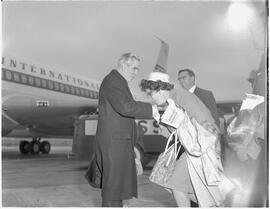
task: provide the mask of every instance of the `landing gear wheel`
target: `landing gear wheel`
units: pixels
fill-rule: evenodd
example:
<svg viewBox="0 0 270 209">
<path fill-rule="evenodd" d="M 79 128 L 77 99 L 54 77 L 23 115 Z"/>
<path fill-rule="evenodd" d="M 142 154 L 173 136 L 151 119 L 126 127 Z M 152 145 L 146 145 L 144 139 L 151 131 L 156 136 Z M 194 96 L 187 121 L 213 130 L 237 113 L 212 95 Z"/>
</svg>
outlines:
<svg viewBox="0 0 270 209">
<path fill-rule="evenodd" d="M 50 152 L 51 146 L 49 142 L 48 141 L 44 141 L 41 143 L 40 150 L 43 154 L 48 154 Z"/>
<path fill-rule="evenodd" d="M 40 151 L 40 143 L 37 141 L 34 141 L 30 142 L 30 150 L 31 154 L 38 154 Z"/>
<path fill-rule="evenodd" d="M 137 159 L 138 158 L 141 162 L 143 167 L 147 167 L 146 166 L 150 161 L 151 159 L 151 155 L 149 155 L 145 154 L 143 149 L 142 149 L 140 145 L 136 144 L 134 148 L 134 151 Z"/>
<path fill-rule="evenodd" d="M 22 154 L 28 154 L 30 150 L 30 143 L 27 141 L 20 141 L 19 149 Z"/>
</svg>

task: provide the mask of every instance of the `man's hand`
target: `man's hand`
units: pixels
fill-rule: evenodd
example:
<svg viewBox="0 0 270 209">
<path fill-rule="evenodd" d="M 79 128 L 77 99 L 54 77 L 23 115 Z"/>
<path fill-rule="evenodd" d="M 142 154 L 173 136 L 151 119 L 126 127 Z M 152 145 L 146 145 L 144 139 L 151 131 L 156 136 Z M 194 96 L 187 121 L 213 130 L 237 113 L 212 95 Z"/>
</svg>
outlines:
<svg viewBox="0 0 270 209">
<path fill-rule="evenodd" d="M 152 105 L 152 111 L 153 117 L 158 123 L 160 120 L 160 116 L 159 111 L 157 105 Z"/>
</svg>

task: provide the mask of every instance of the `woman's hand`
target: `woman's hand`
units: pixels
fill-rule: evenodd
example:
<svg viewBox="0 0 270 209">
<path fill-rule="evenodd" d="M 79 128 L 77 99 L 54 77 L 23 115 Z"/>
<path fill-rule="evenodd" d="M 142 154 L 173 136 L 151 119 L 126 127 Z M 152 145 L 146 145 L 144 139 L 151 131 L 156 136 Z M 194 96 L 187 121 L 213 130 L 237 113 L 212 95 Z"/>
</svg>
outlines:
<svg viewBox="0 0 270 209">
<path fill-rule="evenodd" d="M 167 128 L 170 133 L 171 133 L 177 129 L 171 126 L 167 126 L 166 128 Z"/>
<path fill-rule="evenodd" d="M 160 124 L 159 127 L 159 134 L 160 134 L 166 138 L 167 138 L 171 135 L 170 134 L 176 129 L 170 126 Z"/>
</svg>

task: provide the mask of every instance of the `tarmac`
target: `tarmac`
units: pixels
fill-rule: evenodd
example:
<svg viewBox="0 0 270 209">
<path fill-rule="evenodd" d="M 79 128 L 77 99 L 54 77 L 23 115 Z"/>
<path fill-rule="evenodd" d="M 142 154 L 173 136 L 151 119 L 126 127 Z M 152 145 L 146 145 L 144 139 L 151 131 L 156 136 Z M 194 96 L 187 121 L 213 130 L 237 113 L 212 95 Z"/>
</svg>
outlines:
<svg viewBox="0 0 270 209">
<path fill-rule="evenodd" d="M 71 140 L 66 140 L 56 139 L 51 141 L 52 145 L 51 153 L 46 155 L 42 154 L 36 155 L 21 155 L 18 150 L 18 142 L 16 138 L 12 140 L 3 138 L 2 141 L 2 206 L 5 207 L 101 207 L 101 201 L 100 190 L 90 187 L 84 177 L 88 165 L 88 161 L 79 161 L 69 158 L 69 153 L 71 153 Z M 172 195 L 165 189 L 155 184 L 151 183 L 148 179 L 155 160 L 153 159 L 144 170 L 143 175 L 138 176 L 138 198 L 124 201 L 124 207 L 177 207 L 176 203 Z"/>
</svg>

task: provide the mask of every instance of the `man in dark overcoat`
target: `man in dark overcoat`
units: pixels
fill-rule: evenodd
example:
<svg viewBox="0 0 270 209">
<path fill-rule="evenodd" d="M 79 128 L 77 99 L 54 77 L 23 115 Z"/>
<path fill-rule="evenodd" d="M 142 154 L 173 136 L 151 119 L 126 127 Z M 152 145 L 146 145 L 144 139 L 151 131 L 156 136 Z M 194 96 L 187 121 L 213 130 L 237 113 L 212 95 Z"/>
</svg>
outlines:
<svg viewBox="0 0 270 209">
<path fill-rule="evenodd" d="M 101 85 L 99 93 L 99 113 L 96 137 L 96 150 L 97 164 L 101 171 L 101 184 L 102 207 L 123 207 L 123 200 L 130 199 L 133 197 L 137 197 L 137 178 L 134 154 L 134 133 L 135 131 L 134 118 L 152 118 L 152 112 L 156 113 L 157 108 L 148 103 L 140 102 L 134 100 L 132 95 L 128 86 L 128 82 L 132 81 L 138 73 L 140 60 L 137 56 L 131 53 L 125 53 L 118 61 L 118 65 L 117 70 L 112 70 L 104 79 Z"/>
</svg>

